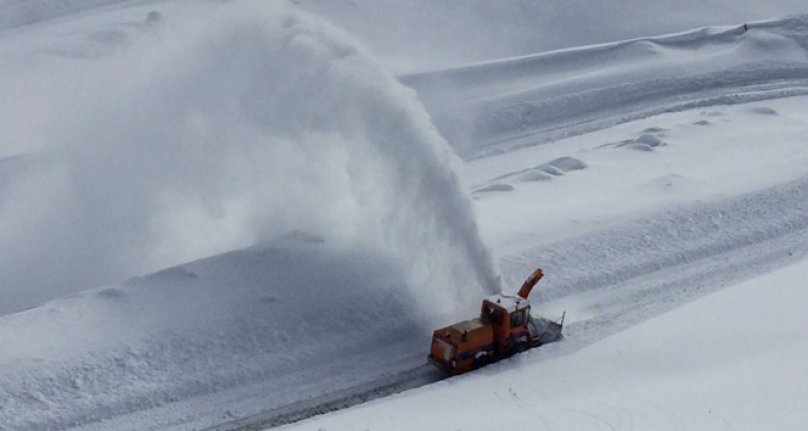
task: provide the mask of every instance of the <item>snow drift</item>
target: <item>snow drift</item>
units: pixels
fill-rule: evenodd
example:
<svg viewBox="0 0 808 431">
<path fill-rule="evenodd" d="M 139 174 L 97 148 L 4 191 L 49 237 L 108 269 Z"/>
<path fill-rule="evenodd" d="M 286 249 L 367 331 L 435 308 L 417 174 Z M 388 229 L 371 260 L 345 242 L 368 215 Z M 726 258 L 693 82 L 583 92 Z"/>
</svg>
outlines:
<svg viewBox="0 0 808 431">
<path fill-rule="evenodd" d="M 127 33 L 127 43 L 86 64 L 81 44 L 55 62 L 71 69 L 69 89 L 52 95 L 37 122 L 43 129 L 36 138 L 38 167 L 8 183 L 0 209 L 0 242 L 17 252 L 0 257 L 0 284 L 4 285 L 3 311 L 11 311 L 60 292 L 113 281 L 297 232 L 319 236 L 329 243 L 370 248 L 401 261 L 406 268 L 406 281 L 429 316 L 450 314 L 499 286 L 490 256 L 478 236 L 468 197 L 453 171 L 454 156 L 411 91 L 399 83 L 344 34 L 313 17 L 300 15 L 282 6 L 243 2 L 208 8 L 200 16 Z"/>
</svg>

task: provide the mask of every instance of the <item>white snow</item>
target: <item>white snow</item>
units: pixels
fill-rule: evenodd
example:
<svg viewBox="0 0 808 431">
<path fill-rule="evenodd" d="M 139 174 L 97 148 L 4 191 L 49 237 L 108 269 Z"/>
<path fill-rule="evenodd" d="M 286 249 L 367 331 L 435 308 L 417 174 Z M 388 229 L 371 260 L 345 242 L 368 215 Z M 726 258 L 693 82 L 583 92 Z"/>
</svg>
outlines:
<svg viewBox="0 0 808 431">
<path fill-rule="evenodd" d="M 689 1 L 677 3 L 675 14 L 664 0 L 597 5 L 578 1 L 516 1 L 493 9 L 490 2 L 265 2 L 0 0 L 0 171 L 0 430 L 197 430 L 276 408 L 294 409 L 314 397 L 397 383 L 424 363 L 432 329 L 478 314 L 480 300 L 501 286 L 511 294 L 538 265 L 548 274 L 529 298 L 535 311 L 553 319 L 567 311 L 566 339 L 475 372 L 295 425 L 293 429 L 485 429 L 516 426 L 531 429 L 798 429 L 808 421 L 804 412 L 806 366 L 805 278 L 808 258 L 808 17 L 751 21 L 806 9 L 801 2 Z"/>
</svg>

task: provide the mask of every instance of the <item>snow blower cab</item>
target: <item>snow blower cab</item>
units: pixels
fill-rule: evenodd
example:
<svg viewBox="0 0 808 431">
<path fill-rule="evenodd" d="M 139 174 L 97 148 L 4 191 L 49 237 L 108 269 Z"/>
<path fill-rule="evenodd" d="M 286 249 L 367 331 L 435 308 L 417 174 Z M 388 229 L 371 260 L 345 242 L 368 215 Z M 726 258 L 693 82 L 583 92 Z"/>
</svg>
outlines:
<svg viewBox="0 0 808 431">
<path fill-rule="evenodd" d="M 480 317 L 451 325 L 434 331 L 429 361 L 439 367 L 456 374 L 463 373 L 528 349 L 560 339 L 563 322 L 555 322 L 539 317 L 534 317 L 530 315 L 531 305 L 527 298 L 531 290 L 543 276 L 542 269 L 537 269 L 524 283 L 516 296 L 496 294 L 484 299 L 482 304 Z"/>
</svg>

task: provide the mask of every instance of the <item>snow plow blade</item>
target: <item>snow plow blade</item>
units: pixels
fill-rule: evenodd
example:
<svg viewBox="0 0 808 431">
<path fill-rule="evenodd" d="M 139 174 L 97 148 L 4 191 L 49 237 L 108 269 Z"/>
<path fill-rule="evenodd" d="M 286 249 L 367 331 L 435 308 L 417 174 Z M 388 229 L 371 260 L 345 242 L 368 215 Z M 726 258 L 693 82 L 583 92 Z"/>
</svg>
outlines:
<svg viewBox="0 0 808 431">
<path fill-rule="evenodd" d="M 537 347 L 549 343 L 561 340 L 563 336 L 562 330 L 565 317 L 565 313 L 559 322 L 555 321 L 538 316 L 533 318 L 533 315 L 528 323 L 528 327 L 531 333 L 534 334 L 532 347 Z"/>
</svg>

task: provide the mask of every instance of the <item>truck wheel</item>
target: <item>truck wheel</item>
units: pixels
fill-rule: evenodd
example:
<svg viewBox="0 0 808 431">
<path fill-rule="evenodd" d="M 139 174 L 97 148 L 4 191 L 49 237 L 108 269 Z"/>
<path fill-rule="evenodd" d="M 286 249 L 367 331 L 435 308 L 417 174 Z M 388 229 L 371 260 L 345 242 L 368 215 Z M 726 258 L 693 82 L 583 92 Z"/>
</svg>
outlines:
<svg viewBox="0 0 808 431">
<path fill-rule="evenodd" d="M 511 352 L 512 356 L 513 355 L 526 351 L 529 347 L 528 343 L 524 342 L 520 342 L 514 346 Z"/>
<path fill-rule="evenodd" d="M 492 362 L 491 359 L 490 355 L 478 355 L 480 356 L 475 357 L 474 367 L 476 368 L 480 368 L 489 364 Z"/>
</svg>

